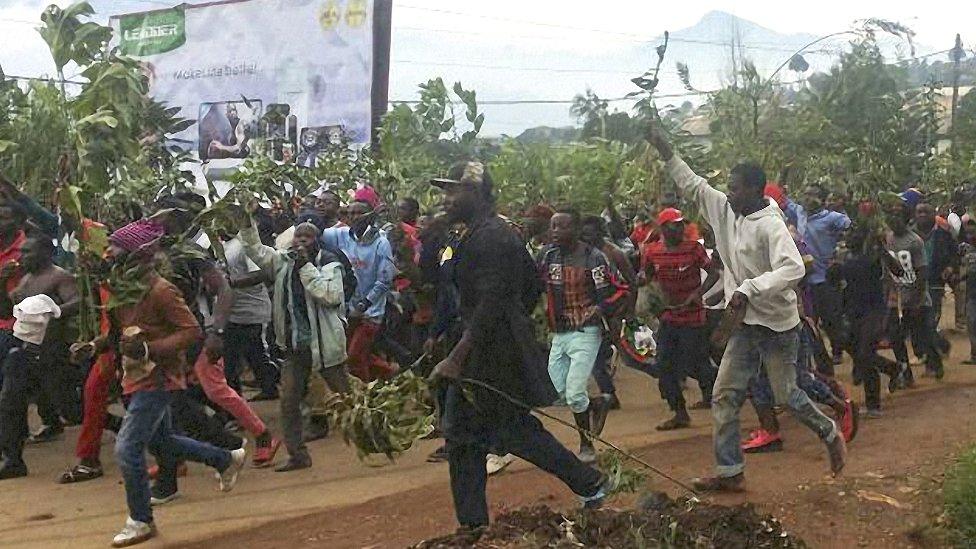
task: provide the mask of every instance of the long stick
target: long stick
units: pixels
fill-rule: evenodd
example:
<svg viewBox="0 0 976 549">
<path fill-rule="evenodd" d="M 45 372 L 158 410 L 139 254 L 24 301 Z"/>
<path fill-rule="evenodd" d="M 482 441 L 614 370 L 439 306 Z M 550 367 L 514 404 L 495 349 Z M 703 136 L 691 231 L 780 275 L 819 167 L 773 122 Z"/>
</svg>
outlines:
<svg viewBox="0 0 976 549">
<path fill-rule="evenodd" d="M 676 479 L 643 460 L 623 450 L 614 444 L 594 434 L 589 431 L 550 414 L 539 408 L 531 406 L 512 397 L 506 393 L 484 382 L 468 378 L 459 378 L 458 381 L 486 389 L 504 398 L 513 404 L 528 411 L 538 414 L 586 435 L 602 443 L 618 452 L 622 455 L 635 462 L 697 497 L 698 492 L 688 485 Z"/>
</svg>

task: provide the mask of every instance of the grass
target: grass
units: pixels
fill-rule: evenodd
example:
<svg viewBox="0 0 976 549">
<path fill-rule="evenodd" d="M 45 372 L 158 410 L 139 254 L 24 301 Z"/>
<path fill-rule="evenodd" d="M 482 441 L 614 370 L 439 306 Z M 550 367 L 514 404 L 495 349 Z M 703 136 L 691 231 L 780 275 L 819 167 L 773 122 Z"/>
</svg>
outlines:
<svg viewBox="0 0 976 549">
<path fill-rule="evenodd" d="M 975 445 L 961 455 L 958 460 L 947 472 L 943 489 L 945 501 L 945 510 L 952 537 L 957 547 L 976 548 L 976 447 Z"/>
</svg>

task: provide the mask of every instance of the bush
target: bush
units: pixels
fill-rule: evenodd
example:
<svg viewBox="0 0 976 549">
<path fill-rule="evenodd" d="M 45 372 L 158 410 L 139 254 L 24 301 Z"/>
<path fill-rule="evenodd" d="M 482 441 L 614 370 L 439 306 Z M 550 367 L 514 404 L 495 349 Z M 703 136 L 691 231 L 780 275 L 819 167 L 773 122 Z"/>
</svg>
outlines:
<svg viewBox="0 0 976 549">
<path fill-rule="evenodd" d="M 958 547 L 976 547 L 976 445 L 960 456 L 959 460 L 947 472 L 944 488 L 945 506 L 946 513 Z"/>
</svg>

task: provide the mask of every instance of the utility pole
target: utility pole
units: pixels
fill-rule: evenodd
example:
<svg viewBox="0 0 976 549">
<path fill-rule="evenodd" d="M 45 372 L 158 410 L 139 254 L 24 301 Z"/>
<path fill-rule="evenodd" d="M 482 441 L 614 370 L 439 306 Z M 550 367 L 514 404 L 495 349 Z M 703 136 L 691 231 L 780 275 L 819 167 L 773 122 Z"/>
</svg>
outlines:
<svg viewBox="0 0 976 549">
<path fill-rule="evenodd" d="M 950 117 L 950 132 L 953 156 L 955 157 L 957 153 L 956 141 L 955 137 L 956 133 L 956 115 L 959 91 L 960 69 L 960 64 L 965 55 L 960 35 L 957 32 L 954 47 L 949 51 L 949 56 L 953 63 L 953 88 Z"/>
</svg>

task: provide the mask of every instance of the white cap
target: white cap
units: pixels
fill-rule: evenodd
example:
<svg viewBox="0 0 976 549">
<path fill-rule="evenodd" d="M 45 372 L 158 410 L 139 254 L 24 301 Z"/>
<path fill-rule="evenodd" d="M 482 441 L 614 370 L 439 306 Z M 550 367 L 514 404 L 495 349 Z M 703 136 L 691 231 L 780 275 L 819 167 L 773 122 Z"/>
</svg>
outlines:
<svg viewBox="0 0 976 549">
<path fill-rule="evenodd" d="M 38 345 L 43 343 L 48 324 L 51 318 L 61 318 L 61 309 L 49 296 L 41 294 L 26 298 L 13 307 L 13 315 L 16 320 L 13 329 L 14 336 L 22 341 Z"/>
</svg>

